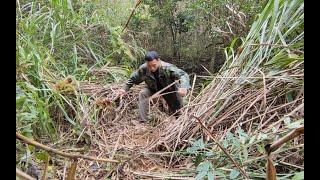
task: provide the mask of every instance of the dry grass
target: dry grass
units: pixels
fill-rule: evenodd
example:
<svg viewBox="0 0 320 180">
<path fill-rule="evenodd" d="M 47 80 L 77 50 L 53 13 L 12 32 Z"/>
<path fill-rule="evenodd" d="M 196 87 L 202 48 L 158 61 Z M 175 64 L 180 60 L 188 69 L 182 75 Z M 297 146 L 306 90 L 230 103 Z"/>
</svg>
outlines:
<svg viewBox="0 0 320 180">
<path fill-rule="evenodd" d="M 79 160 L 76 177 L 80 179 L 134 179 L 138 177 L 145 177 L 157 179 L 162 179 L 170 177 L 174 179 L 187 179 L 195 176 L 195 154 L 186 154 L 186 148 L 191 146 L 192 141 L 203 138 L 205 144 L 213 144 L 207 150 L 219 154 L 212 159 L 207 158 L 213 163 L 218 162 L 213 168 L 228 172 L 235 168 L 222 154 L 219 148 L 201 128 L 194 116 L 200 118 L 205 127 L 209 129 L 218 141 L 223 142 L 229 132 L 238 137 L 236 130 L 243 130 L 249 137 L 238 149 L 227 146 L 226 151 L 241 167 L 250 178 L 265 178 L 265 153 L 259 148 L 280 138 L 293 130 L 289 126 L 296 122 L 303 124 L 304 118 L 304 66 L 303 43 L 304 33 L 303 29 L 304 5 L 303 1 L 270 1 L 254 23 L 248 35 L 242 42 L 238 52 L 234 52 L 233 47 L 237 39 L 225 51 L 226 61 L 219 73 L 214 75 L 210 74 L 210 82 L 195 98 L 193 90 L 197 77 L 194 77 L 188 103 L 181 110 L 182 115 L 176 119 L 167 115 L 167 107 L 161 97 L 156 97 L 152 100 L 150 114 L 152 119 L 147 124 L 135 125 L 130 122 L 138 118 L 137 96 L 144 85 L 135 86 L 122 98 L 118 98 L 117 91 L 122 84 L 112 84 L 104 86 L 98 83 L 86 82 L 80 82 L 76 106 L 69 103 L 76 112 L 80 132 L 71 131 L 72 125 L 67 123 L 59 122 L 57 128 L 61 137 L 54 145 L 63 149 L 71 148 L 76 152 L 91 156 L 118 159 L 120 163 L 112 164 Z M 284 173 L 280 176 L 291 175 L 304 169 L 304 141 L 303 136 L 294 139 L 271 154 L 277 173 Z M 56 159 L 56 174 L 64 175 L 70 163 L 60 159 Z M 113 69 L 104 68 L 100 69 L 92 69 L 91 73 L 101 76 L 112 75 Z M 247 150 L 247 158 L 240 160 L 244 150 Z M 262 134 L 268 138 L 261 138 Z M 296 34 L 295 38 L 289 35 Z"/>
<path fill-rule="evenodd" d="M 174 118 L 167 115 L 168 108 L 165 102 L 162 98 L 154 98 L 151 103 L 151 111 L 150 109 L 151 120 L 146 124 L 134 125 L 130 120 L 137 120 L 138 114 L 138 94 L 144 85 L 135 86 L 120 100 L 117 95 L 117 91 L 121 86 L 121 84 L 114 84 L 104 87 L 96 83 L 80 82 L 80 90 L 89 96 L 89 105 L 83 113 L 81 122 L 79 122 L 82 128 L 81 132 L 77 134 L 67 130 L 69 128 L 59 128 L 61 137 L 59 142 L 54 143 L 62 147 L 66 148 L 73 145 L 76 146 L 68 149 L 77 149 L 86 155 L 109 158 L 120 159 L 122 163 L 116 164 L 112 163 L 110 164 L 98 162 L 93 162 L 85 160 L 79 160 L 77 170 L 79 173 L 77 177 L 81 179 L 91 178 L 96 179 L 104 179 L 107 177 L 116 177 L 122 179 L 133 179 L 133 177 L 139 176 L 139 172 L 150 172 L 154 171 L 159 172 L 166 172 L 170 169 L 167 161 L 168 157 L 162 155 L 161 153 L 166 150 L 165 148 L 159 149 L 152 152 L 146 151 L 146 147 L 151 143 L 160 138 L 161 130 L 170 125 Z M 65 167 L 59 164 L 57 172 L 62 172 Z M 94 112 L 97 116 L 95 120 L 89 118 Z M 110 172 L 105 170 L 106 167 L 110 168 Z M 60 124 L 62 127 L 66 124 Z"/>
</svg>

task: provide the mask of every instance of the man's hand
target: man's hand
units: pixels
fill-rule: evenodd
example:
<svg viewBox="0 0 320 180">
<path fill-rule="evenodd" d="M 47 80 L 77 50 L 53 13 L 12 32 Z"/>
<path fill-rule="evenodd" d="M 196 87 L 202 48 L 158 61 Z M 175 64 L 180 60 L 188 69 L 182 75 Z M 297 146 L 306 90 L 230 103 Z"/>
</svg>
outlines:
<svg viewBox="0 0 320 180">
<path fill-rule="evenodd" d="M 127 93 L 126 92 L 126 91 L 122 89 L 119 89 L 118 92 L 119 95 L 122 96 Z"/>
<path fill-rule="evenodd" d="M 187 89 L 185 88 L 179 88 L 179 92 L 182 97 L 186 96 L 187 94 Z"/>
</svg>

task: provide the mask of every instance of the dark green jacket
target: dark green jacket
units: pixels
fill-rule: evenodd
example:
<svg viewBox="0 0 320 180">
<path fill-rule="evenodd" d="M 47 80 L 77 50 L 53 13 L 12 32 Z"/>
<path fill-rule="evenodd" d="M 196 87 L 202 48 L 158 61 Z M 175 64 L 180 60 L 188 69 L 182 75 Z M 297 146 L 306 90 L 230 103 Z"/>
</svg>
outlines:
<svg viewBox="0 0 320 180">
<path fill-rule="evenodd" d="M 191 87 L 189 81 L 190 83 L 189 75 L 184 71 L 178 68 L 174 65 L 160 60 L 159 73 L 159 80 L 162 87 L 165 87 L 169 85 L 174 82 L 174 81 L 179 79 L 179 82 L 167 89 L 165 92 L 177 91 L 179 87 L 190 89 Z M 133 85 L 134 84 L 138 84 L 144 81 L 149 89 L 154 92 L 161 90 L 157 88 L 157 83 L 155 78 L 153 74 L 148 68 L 146 64 L 146 62 L 139 67 L 140 68 L 133 73 L 132 73 L 130 77 L 123 88 L 124 90 L 128 91 Z"/>
</svg>

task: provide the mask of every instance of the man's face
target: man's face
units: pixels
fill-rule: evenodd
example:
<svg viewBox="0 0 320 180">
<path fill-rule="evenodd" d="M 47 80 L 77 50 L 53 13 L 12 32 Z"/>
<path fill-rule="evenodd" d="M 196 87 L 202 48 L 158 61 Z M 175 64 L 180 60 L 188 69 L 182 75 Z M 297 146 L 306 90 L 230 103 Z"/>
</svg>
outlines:
<svg viewBox="0 0 320 180">
<path fill-rule="evenodd" d="M 158 68 L 160 63 L 159 60 L 155 59 L 151 61 L 146 61 L 146 62 L 148 68 L 151 72 L 155 72 Z"/>
</svg>

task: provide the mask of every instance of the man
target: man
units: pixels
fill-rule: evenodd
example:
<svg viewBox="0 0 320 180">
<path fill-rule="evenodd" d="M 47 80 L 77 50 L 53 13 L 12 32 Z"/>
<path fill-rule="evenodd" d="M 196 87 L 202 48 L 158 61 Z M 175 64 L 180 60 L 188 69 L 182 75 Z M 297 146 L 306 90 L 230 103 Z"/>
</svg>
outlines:
<svg viewBox="0 0 320 180">
<path fill-rule="evenodd" d="M 169 107 L 170 112 L 178 114 L 178 110 L 183 106 L 183 102 L 182 97 L 186 96 L 189 88 L 190 90 L 190 80 L 188 74 L 184 71 L 176 67 L 175 65 L 161 61 L 156 51 L 148 51 L 145 55 L 145 63 L 139 67 L 139 69 L 132 73 L 122 89 L 118 90 L 120 95 L 124 95 L 134 84 L 138 84 L 144 81 L 147 86 L 140 91 L 139 96 L 139 122 L 143 123 L 148 121 L 149 102 L 148 98 L 154 94 L 179 79 L 179 81 L 162 92 L 164 98 Z"/>
</svg>

